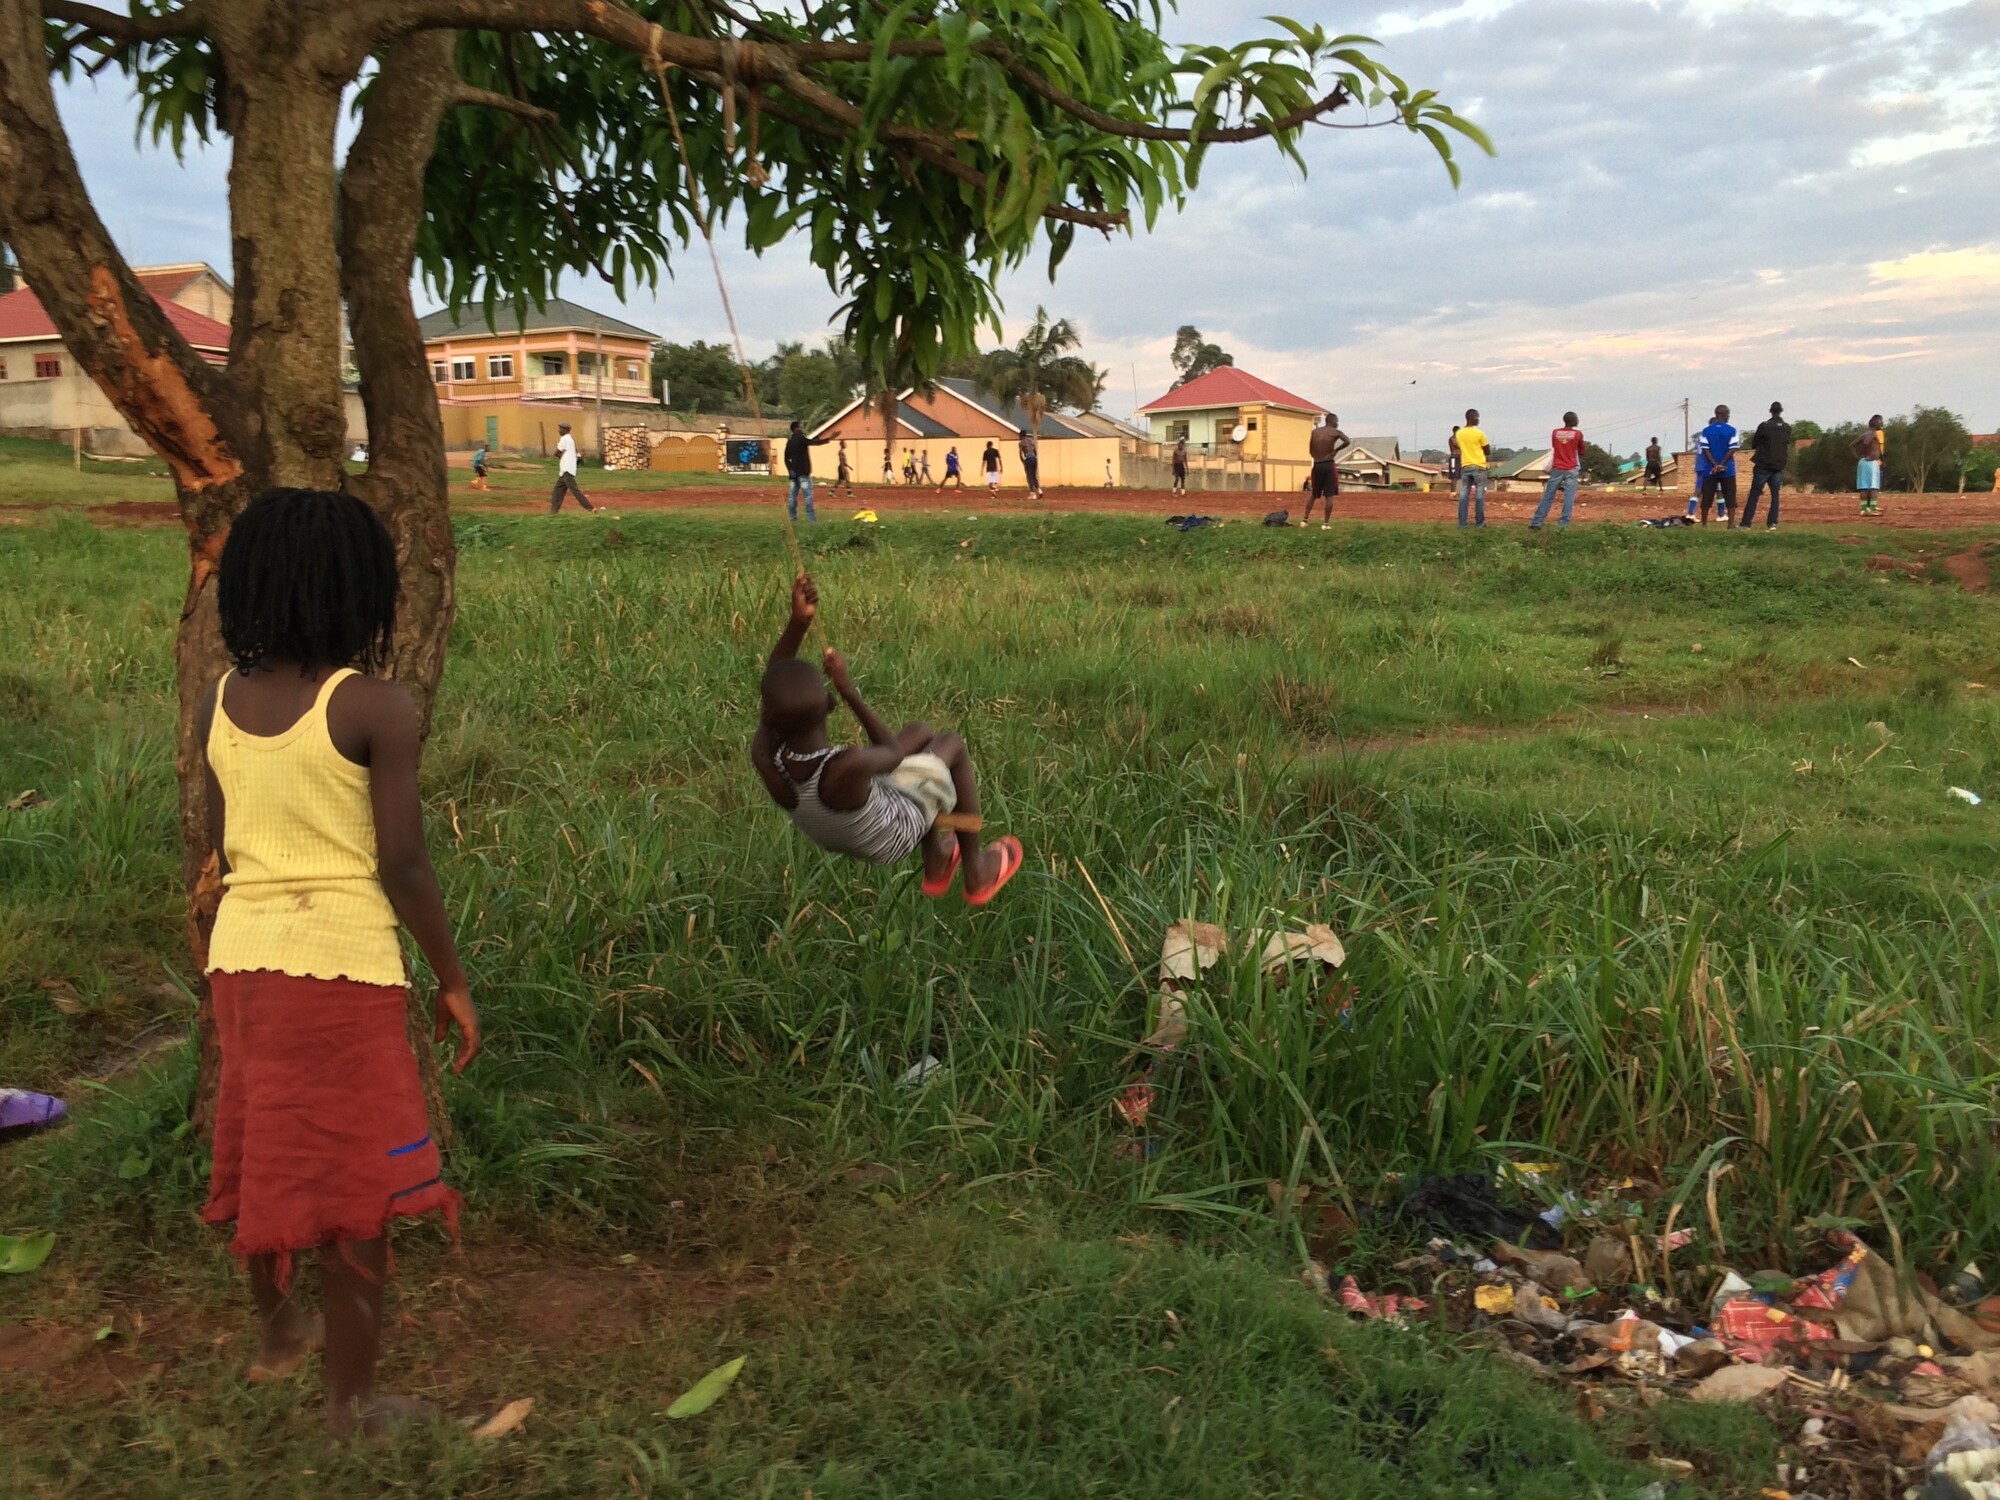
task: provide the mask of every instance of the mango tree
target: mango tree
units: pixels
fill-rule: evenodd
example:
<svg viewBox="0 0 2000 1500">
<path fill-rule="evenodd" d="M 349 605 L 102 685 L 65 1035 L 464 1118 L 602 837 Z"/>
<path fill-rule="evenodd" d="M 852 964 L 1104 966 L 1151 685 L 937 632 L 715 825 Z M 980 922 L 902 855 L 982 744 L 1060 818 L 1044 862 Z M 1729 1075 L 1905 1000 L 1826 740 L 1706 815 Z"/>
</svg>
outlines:
<svg viewBox="0 0 2000 1500">
<path fill-rule="evenodd" d="M 1045 243 L 1053 269 L 1081 232 L 1122 233 L 1184 202 L 1214 145 L 1267 142 L 1299 162 L 1302 132 L 1327 122 L 1408 130 L 1429 142 L 1454 176 L 1453 139 L 1485 140 L 1446 106 L 1380 67 L 1367 40 L 1274 19 L 1274 35 L 1229 46 L 1170 46 L 1161 0 L 222 0 L 132 0 L 124 12 L 68 0 L 0 0 L 0 233 L 73 355 L 171 469 L 191 552 L 178 644 L 181 811 L 190 943 L 199 966 L 216 899 L 192 723 L 198 697 L 226 666 L 216 625 L 213 575 L 231 519 L 267 485 L 347 487 L 379 511 L 396 539 L 405 593 L 393 666 L 427 715 L 443 668 L 454 603 L 454 559 L 439 412 L 412 303 L 412 269 L 450 306 L 524 304 L 550 296 L 562 275 L 597 274 L 618 290 L 654 284 L 709 214 L 726 221 L 758 252 L 795 244 L 845 297 L 844 326 L 875 391 L 928 379 L 996 320 L 995 277 Z M 53 79 L 122 74 L 155 140 L 226 144 L 235 306 L 226 363 L 204 363 L 141 288 L 94 206 L 59 117 Z M 342 333 L 349 333 L 370 435 L 367 471 L 346 473 Z M 342 154 L 343 111 L 359 122 Z"/>
</svg>

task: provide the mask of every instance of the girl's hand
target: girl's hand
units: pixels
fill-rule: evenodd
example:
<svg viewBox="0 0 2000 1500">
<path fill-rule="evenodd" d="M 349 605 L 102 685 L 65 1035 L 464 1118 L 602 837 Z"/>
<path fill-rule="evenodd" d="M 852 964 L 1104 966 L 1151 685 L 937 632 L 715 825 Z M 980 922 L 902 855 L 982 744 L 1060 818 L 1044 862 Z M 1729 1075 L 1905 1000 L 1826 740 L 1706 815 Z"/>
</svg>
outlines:
<svg viewBox="0 0 2000 1500">
<path fill-rule="evenodd" d="M 792 590 L 792 621 L 795 626 L 809 626 L 816 616 L 819 594 L 813 581 L 804 571 L 796 575 Z"/>
<path fill-rule="evenodd" d="M 481 1041 L 479 1019 L 467 986 L 440 986 L 436 1003 L 434 1041 L 444 1043 L 450 1029 L 455 1025 L 459 1034 L 457 1053 L 452 1069 L 455 1074 L 462 1074 L 480 1050 Z"/>
<path fill-rule="evenodd" d="M 846 661 L 839 652 L 828 647 L 823 654 L 823 671 L 836 689 L 844 694 L 851 685 Z"/>
</svg>

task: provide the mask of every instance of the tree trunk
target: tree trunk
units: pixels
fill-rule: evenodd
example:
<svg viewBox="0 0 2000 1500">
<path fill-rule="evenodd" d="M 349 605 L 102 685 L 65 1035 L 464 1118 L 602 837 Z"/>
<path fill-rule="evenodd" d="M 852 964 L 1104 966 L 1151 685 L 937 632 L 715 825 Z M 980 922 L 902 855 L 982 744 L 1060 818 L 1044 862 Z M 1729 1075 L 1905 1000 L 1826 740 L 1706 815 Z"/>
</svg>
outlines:
<svg viewBox="0 0 2000 1500">
<path fill-rule="evenodd" d="M 435 390 L 410 292 L 410 274 L 422 212 L 424 178 L 438 128 L 456 87 L 454 32 L 407 36 L 385 52 L 340 183 L 339 258 L 369 434 L 369 468 L 350 485 L 381 515 L 395 542 L 401 588 L 391 670 L 415 698 L 426 737 L 455 612 L 455 546 L 450 520 L 442 428 Z M 434 1129 L 447 1149 L 453 1137 L 427 1010 L 414 988 L 408 1024 Z"/>
<path fill-rule="evenodd" d="M 314 65 L 296 36 L 288 7 L 266 6 L 219 7 L 211 32 L 225 66 L 221 116 L 233 139 L 228 191 L 231 217 L 234 301 L 225 401 L 240 414 L 243 473 L 229 485 L 180 494 L 195 556 L 175 646 L 179 712 L 177 758 L 190 951 L 197 974 L 206 968 L 208 943 L 221 893 L 216 853 L 209 847 L 203 754 L 197 718 L 202 696 L 230 665 L 219 631 L 213 579 L 229 526 L 253 496 L 271 486 L 339 488 L 346 430 L 340 387 L 341 312 L 333 247 L 335 183 L 333 148 L 344 79 Z M 198 1017 L 199 1073 L 193 1118 L 204 1137 L 212 1124 L 219 1060 L 207 986 L 203 983 Z"/>
<path fill-rule="evenodd" d="M 233 145 L 229 182 L 235 298 L 228 368 L 216 371 L 192 351 L 132 274 L 89 202 L 49 86 L 40 5 L 33 0 L 0 0 L 0 230 L 74 356 L 171 469 L 190 546 L 190 572 L 176 643 L 180 817 L 190 956 L 200 976 L 221 891 L 209 834 L 195 710 L 229 663 L 221 642 L 213 581 L 229 526 L 254 495 L 272 485 L 353 489 L 382 514 L 396 542 L 403 589 L 393 666 L 429 721 L 453 613 L 453 557 L 439 419 L 408 287 L 425 164 L 453 87 L 451 34 L 411 37 L 389 48 L 350 162 L 351 182 L 338 181 L 333 150 L 343 95 L 365 57 L 334 10 L 321 17 L 275 0 L 215 6 L 205 18 L 225 82 L 219 111 Z M 374 465 L 351 483 L 345 474 L 346 420 L 341 384 L 343 291 L 353 305 Z M 194 1116 L 204 1134 L 211 1123 L 217 1063 L 213 1022 L 205 982 L 197 1021 L 202 1063 Z M 418 1050 L 438 1123 L 436 1055 L 427 1044 Z"/>
</svg>

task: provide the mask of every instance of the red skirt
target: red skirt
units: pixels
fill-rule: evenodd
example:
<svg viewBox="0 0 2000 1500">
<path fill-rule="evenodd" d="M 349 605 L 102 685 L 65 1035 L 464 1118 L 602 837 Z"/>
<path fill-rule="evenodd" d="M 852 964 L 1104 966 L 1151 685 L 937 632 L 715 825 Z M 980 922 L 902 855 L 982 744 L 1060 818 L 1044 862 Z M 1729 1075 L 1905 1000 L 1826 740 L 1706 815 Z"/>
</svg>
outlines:
<svg viewBox="0 0 2000 1500">
<path fill-rule="evenodd" d="M 381 1236 L 392 1218 L 439 1211 L 455 1234 L 460 1196 L 444 1184 L 406 1025 L 405 990 L 395 987 L 258 972 L 210 975 L 221 1062 L 207 1222 L 237 1226 L 230 1249 L 240 1257 L 277 1253 L 283 1281 L 293 1253 L 341 1240 L 367 1241 Z"/>
</svg>

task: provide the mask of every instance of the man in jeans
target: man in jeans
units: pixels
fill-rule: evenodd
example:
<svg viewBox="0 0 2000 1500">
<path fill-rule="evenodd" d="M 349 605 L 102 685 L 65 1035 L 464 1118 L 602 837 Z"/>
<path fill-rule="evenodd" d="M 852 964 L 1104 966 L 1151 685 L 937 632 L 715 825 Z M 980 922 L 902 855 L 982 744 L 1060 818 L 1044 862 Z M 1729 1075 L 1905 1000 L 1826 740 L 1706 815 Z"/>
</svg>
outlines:
<svg viewBox="0 0 2000 1500">
<path fill-rule="evenodd" d="M 581 488 L 577 480 L 578 452 L 569 423 L 560 423 L 557 446 L 558 477 L 551 496 L 550 513 L 559 512 L 565 497 L 572 494 L 585 511 L 594 511 L 595 507 Z"/>
<path fill-rule="evenodd" d="M 1754 521 L 1761 492 L 1768 485 L 1770 496 L 1767 529 L 1777 529 L 1779 522 L 1781 483 L 1792 451 L 1792 428 L 1782 419 L 1783 403 L 1773 401 L 1769 417 L 1755 428 L 1752 443 L 1753 462 L 1752 483 L 1738 523 L 1738 529 L 1749 529 Z"/>
<path fill-rule="evenodd" d="M 1457 430 L 1456 439 L 1460 462 L 1458 485 L 1458 524 L 1462 529 L 1468 525 L 1468 506 L 1476 497 L 1476 526 L 1484 528 L 1484 502 L 1486 495 L 1488 471 L 1487 466 L 1489 445 L 1487 436 L 1479 426 L 1479 412 L 1470 408 L 1465 414 L 1465 424 Z"/>
<path fill-rule="evenodd" d="M 1040 499 L 1038 436 L 1032 430 L 1022 429 L 1018 441 L 1019 452 L 1030 499 Z"/>
<path fill-rule="evenodd" d="M 804 498 L 808 522 L 817 522 L 814 507 L 814 489 L 810 447 L 826 443 L 827 439 L 810 439 L 804 434 L 801 422 L 795 420 L 790 423 L 789 433 L 785 443 L 784 456 L 789 482 L 788 508 L 789 518 L 796 522 L 801 494 Z"/>
<path fill-rule="evenodd" d="M 1580 478 L 1580 463 L 1584 438 L 1577 426 L 1577 413 L 1564 412 L 1562 426 L 1551 433 L 1552 456 L 1550 474 L 1529 529 L 1540 529 L 1546 520 L 1556 494 L 1560 491 L 1565 495 L 1559 526 L 1569 527 Z"/>
</svg>

